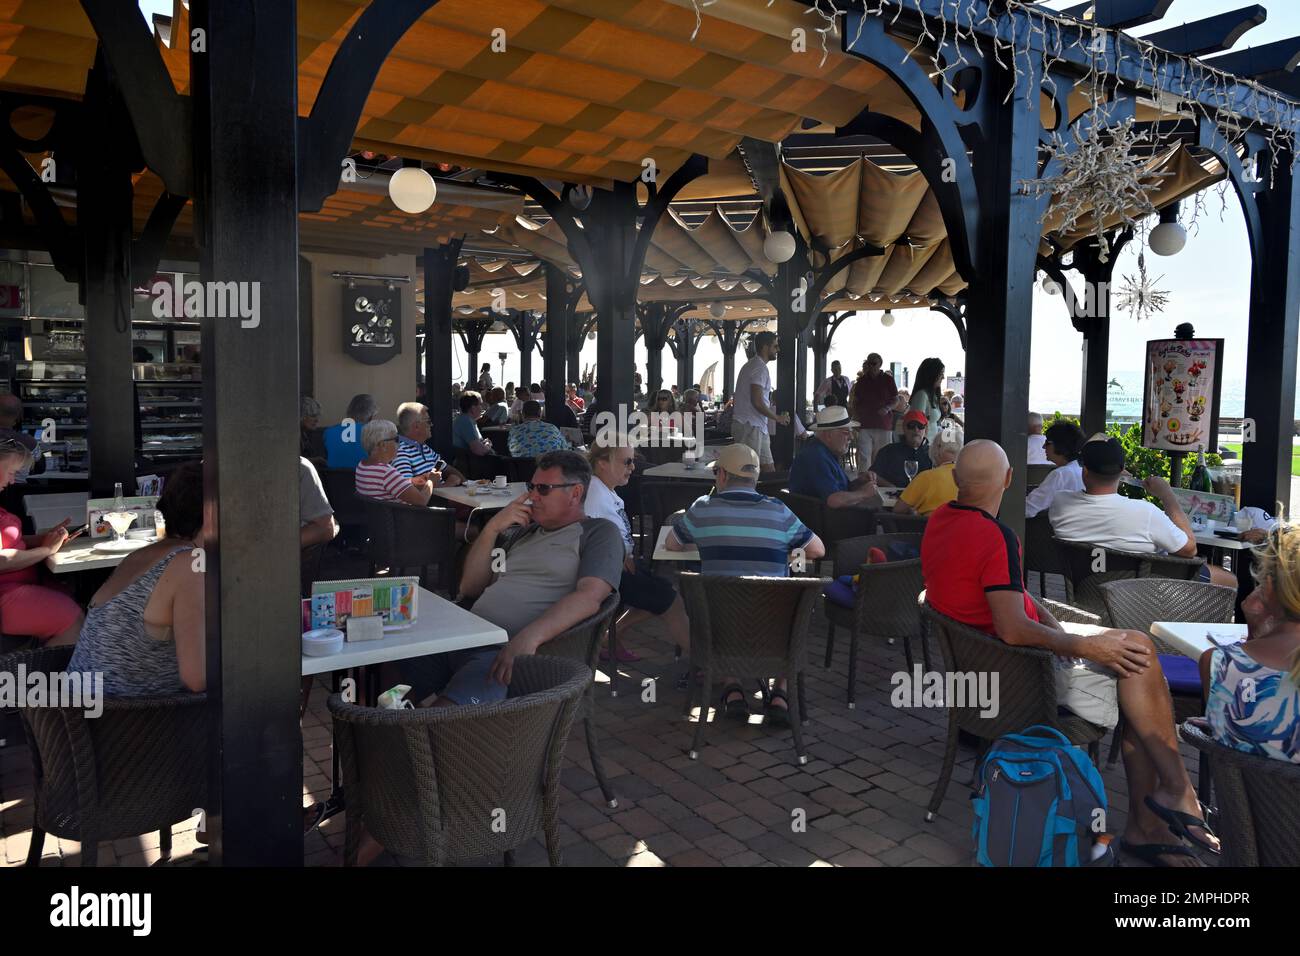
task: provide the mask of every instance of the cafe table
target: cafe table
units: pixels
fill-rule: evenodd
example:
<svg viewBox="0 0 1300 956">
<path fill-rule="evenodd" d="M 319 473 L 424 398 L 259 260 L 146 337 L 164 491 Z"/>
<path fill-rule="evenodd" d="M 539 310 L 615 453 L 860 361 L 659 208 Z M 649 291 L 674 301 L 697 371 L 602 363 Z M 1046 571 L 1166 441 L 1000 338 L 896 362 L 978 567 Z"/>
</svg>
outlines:
<svg viewBox="0 0 1300 956">
<path fill-rule="evenodd" d="M 671 528 L 666 522 L 660 529 L 655 549 L 652 556 L 652 561 L 667 561 L 698 562 L 700 558 L 698 549 L 695 544 L 690 544 L 685 550 L 679 551 L 669 550 L 666 544 Z"/>
<path fill-rule="evenodd" d="M 527 488 L 524 482 L 508 483 L 503 490 L 489 485 L 481 486 L 474 482 L 468 482 L 462 485 L 435 488 L 432 494 L 447 501 L 472 509 L 466 521 L 466 540 L 468 540 L 469 525 L 474 513 L 480 510 L 487 511 L 499 510 L 507 505 L 526 492 Z"/>
<path fill-rule="evenodd" d="M 1153 622 L 1151 626 L 1151 634 L 1174 647 L 1187 657 L 1198 660 L 1204 652 L 1215 645 L 1208 638 L 1210 634 L 1221 643 L 1239 643 L 1245 640 L 1247 633 L 1247 624 L 1177 622 Z"/>
<path fill-rule="evenodd" d="M 130 552 L 107 552 L 94 550 L 95 546 L 104 543 L 105 539 L 88 539 L 83 536 L 65 543 L 58 552 L 48 557 L 45 562 L 47 568 L 54 574 L 64 574 L 90 570 L 111 569 L 117 567 Z M 152 543 L 157 539 L 140 540 L 139 548 Z"/>
<path fill-rule="evenodd" d="M 689 468 L 685 463 L 680 461 L 664 463 L 647 468 L 641 473 L 643 477 L 654 478 L 664 478 L 712 483 L 715 477 L 712 472 L 714 460 L 710 458 L 697 462 L 693 468 Z"/>
</svg>

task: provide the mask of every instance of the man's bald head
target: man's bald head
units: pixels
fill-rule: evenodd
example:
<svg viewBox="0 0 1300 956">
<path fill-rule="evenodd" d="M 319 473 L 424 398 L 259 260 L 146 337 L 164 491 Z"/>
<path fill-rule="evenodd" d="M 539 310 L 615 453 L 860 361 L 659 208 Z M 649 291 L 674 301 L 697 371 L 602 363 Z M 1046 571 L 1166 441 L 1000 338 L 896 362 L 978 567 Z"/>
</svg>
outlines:
<svg viewBox="0 0 1300 956">
<path fill-rule="evenodd" d="M 979 439 L 967 443 L 957 457 L 954 476 L 959 491 L 958 498 L 959 502 L 983 507 L 988 510 L 987 504 L 992 501 L 1000 502 L 1001 496 L 1009 484 L 1010 468 L 1008 458 L 1000 445 L 990 440 Z"/>
</svg>

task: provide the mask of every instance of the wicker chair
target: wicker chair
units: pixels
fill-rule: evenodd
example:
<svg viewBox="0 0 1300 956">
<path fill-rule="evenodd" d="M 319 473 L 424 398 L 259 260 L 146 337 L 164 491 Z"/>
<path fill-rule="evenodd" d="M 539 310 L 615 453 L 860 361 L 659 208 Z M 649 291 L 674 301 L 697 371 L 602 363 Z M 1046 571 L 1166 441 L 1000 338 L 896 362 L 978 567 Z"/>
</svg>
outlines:
<svg viewBox="0 0 1300 956">
<path fill-rule="evenodd" d="M 1039 576 L 1039 592 L 1041 597 L 1046 595 L 1045 578 L 1046 574 L 1055 574 L 1066 575 L 1067 569 L 1065 563 L 1058 550 L 1048 513 L 1044 511 L 1032 518 L 1026 519 L 1023 545 L 1026 579 L 1031 572 L 1037 572 Z"/>
<path fill-rule="evenodd" d="M 784 502 L 795 516 L 821 538 L 829 553 L 835 544 L 842 540 L 876 533 L 878 511 L 858 508 L 832 509 L 821 499 L 794 493 L 783 487 L 777 497 Z"/>
<path fill-rule="evenodd" d="M 646 547 L 651 556 L 661 528 L 670 516 L 689 507 L 696 500 L 705 493 L 705 486 L 698 482 L 688 481 L 654 480 L 642 480 L 639 487 L 641 504 L 644 514 L 650 515 L 651 525 Z"/>
<path fill-rule="evenodd" d="M 433 589 L 453 597 L 457 586 L 455 565 L 457 552 L 455 513 L 451 508 L 413 506 L 400 501 L 383 501 L 362 497 L 361 502 L 366 517 L 370 541 L 371 576 L 380 568 L 389 568 L 392 573 L 399 574 L 409 568 L 418 568 L 422 585 L 428 586 L 427 571 L 429 567 L 437 567 L 437 573 Z"/>
<path fill-rule="evenodd" d="M 691 624 L 691 664 L 702 671 L 700 715 L 689 756 L 696 760 L 702 746 L 715 677 L 730 674 L 765 678 L 780 674 L 792 678 L 788 695 L 789 715 L 798 764 L 807 764 L 800 724 L 807 719 L 804 683 L 809 628 L 816 600 L 827 580 L 813 577 L 738 577 L 682 572 L 679 581 Z M 687 695 L 687 714 L 694 701 L 697 686 L 693 681 Z"/>
<path fill-rule="evenodd" d="M 619 594 L 615 591 L 605 598 L 596 614 L 542 645 L 537 652 L 542 656 L 555 656 L 584 663 L 592 673 L 581 707 L 581 711 L 589 754 L 595 776 L 608 806 L 612 809 L 617 807 L 617 797 L 607 779 L 597 743 L 594 719 L 594 678 L 602 637 L 620 603 Z"/>
<path fill-rule="evenodd" d="M 1231 588 L 1206 583 L 1162 578 L 1144 578 L 1133 580 L 1109 582 L 1101 586 L 1100 591 L 1112 626 L 1144 632 L 1151 636 L 1160 655 L 1182 657 L 1181 652 L 1150 634 L 1153 621 L 1231 623 L 1235 619 L 1236 592 Z M 1201 716 L 1204 711 L 1203 695 L 1199 683 L 1195 691 L 1179 693 L 1171 689 L 1175 721 L 1180 723 L 1191 717 Z M 1199 790 L 1203 803 L 1210 800 L 1210 777 L 1206 758 L 1203 753 L 1200 761 Z M 1108 766 L 1113 766 L 1118 756 L 1125 721 L 1121 718 L 1114 734 L 1107 761 Z"/>
<path fill-rule="evenodd" d="M 761 478 L 756 484 L 755 490 L 760 494 L 772 497 L 778 497 L 788 482 L 788 472 L 777 472 Z"/>
<path fill-rule="evenodd" d="M 1026 483 L 1027 489 L 1031 490 L 1041 484 L 1046 478 L 1057 466 L 1050 464 L 1032 464 L 1026 466 Z"/>
<path fill-rule="evenodd" d="M 384 710 L 345 703 L 338 693 L 328 700 L 340 749 L 347 799 L 345 865 L 355 865 L 363 825 L 388 851 L 417 859 L 425 865 L 441 865 L 503 853 L 508 866 L 513 860 L 513 850 L 541 832 L 553 867 L 560 864 L 558 832 L 559 778 L 565 745 L 581 699 L 591 681 L 591 670 L 581 662 L 557 657 L 526 656 L 515 659 L 509 699 L 493 704 L 460 707 Z"/>
<path fill-rule="evenodd" d="M 981 717 L 979 704 L 948 707 L 949 719 L 946 748 L 941 772 L 925 818 L 932 821 L 946 794 L 955 762 L 959 734 L 962 730 L 981 740 L 980 754 L 998 737 L 1035 725 L 1054 726 L 1076 744 L 1086 744 L 1095 764 L 1099 758 L 1099 742 L 1108 730 L 1073 715 L 1059 712 L 1052 653 L 1044 649 L 1006 644 L 999 638 L 956 621 L 936 611 L 926 601 L 922 615 L 937 634 L 947 673 L 995 673 L 999 675 L 999 709 L 996 716 Z M 1041 601 L 1058 621 L 1098 624 L 1099 618 L 1053 601 Z"/>
<path fill-rule="evenodd" d="M 536 469 L 536 458 L 531 456 L 518 458 L 508 457 L 504 459 L 505 467 L 505 472 L 508 482 L 530 482 Z"/>
<path fill-rule="evenodd" d="M 892 644 L 897 637 L 902 639 L 909 674 L 913 666 L 912 638 L 923 636 L 917 597 L 924 588 L 919 558 L 872 565 L 866 563 L 868 551 L 874 546 L 885 550 L 892 544 L 907 544 L 920 548 L 921 536 L 916 534 L 856 536 L 837 543 L 834 556 L 834 577 L 855 573 L 860 574 L 855 606 L 848 608 L 823 597 L 823 609 L 828 620 L 828 628 L 824 667 L 831 667 L 836 626 L 849 627 L 851 636 L 847 696 L 848 708 L 855 708 L 856 672 L 859 636 L 863 634 L 884 637 Z M 927 672 L 930 668 L 928 649 L 922 638 L 922 653 Z"/>
<path fill-rule="evenodd" d="M 1228 867 L 1300 867 L 1300 765 L 1242 752 L 1220 744 L 1198 727 L 1185 722 L 1178 730 L 1182 739 L 1198 749 L 1208 761 L 1218 795 L 1219 822 L 1218 830 L 1222 840 L 1222 854 L 1218 864 Z"/>
<path fill-rule="evenodd" d="M 365 528 L 366 518 L 361 503 L 356 494 L 354 468 L 326 468 L 321 476 L 326 495 L 345 538 L 349 538 L 359 530 Z"/>
<path fill-rule="evenodd" d="M 1206 559 L 1201 556 L 1186 558 L 1176 556 L 1123 551 L 1104 547 L 1090 542 L 1071 542 L 1054 535 L 1053 539 L 1065 568 L 1067 603 L 1103 617 L 1107 612 L 1100 591 L 1100 586 L 1111 581 L 1153 577 L 1192 580 L 1197 576 Z M 1093 570 L 1099 558 L 1103 560 L 1104 571 Z"/>
<path fill-rule="evenodd" d="M 98 843 L 158 831 L 163 859 L 170 857 L 172 825 L 192 817 L 198 808 L 209 807 L 210 718 L 206 694 L 179 694 L 144 698 L 104 698 L 102 715 L 92 719 L 77 707 L 24 708 L 21 712 L 33 763 L 35 782 L 35 814 L 27 866 L 39 866 L 46 833 L 82 843 L 81 865 L 96 866 Z M 19 652 L 0 658 L 0 671 L 15 672 L 23 665 L 27 674 L 64 672 L 72 655 L 71 646 Z"/>
<path fill-rule="evenodd" d="M 878 516 L 881 533 L 896 534 L 912 533 L 923 534 L 927 524 L 928 516 L 912 514 L 908 515 L 896 514 L 889 511 L 882 511 Z"/>
</svg>

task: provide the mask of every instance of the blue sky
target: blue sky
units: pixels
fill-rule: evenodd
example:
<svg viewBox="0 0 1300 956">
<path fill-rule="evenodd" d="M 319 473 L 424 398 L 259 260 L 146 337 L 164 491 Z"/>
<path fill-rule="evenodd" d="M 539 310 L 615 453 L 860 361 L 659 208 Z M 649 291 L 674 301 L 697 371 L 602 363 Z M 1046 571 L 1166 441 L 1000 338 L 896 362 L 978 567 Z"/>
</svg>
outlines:
<svg viewBox="0 0 1300 956">
<path fill-rule="evenodd" d="M 1199 336 L 1225 338 L 1225 411 L 1232 413 L 1230 405 L 1244 383 L 1250 260 L 1244 225 L 1235 195 L 1228 191 L 1225 205 L 1214 190 L 1207 195 L 1207 207 L 1182 253 L 1170 259 L 1147 255 L 1147 270 L 1172 297 L 1165 313 L 1142 324 L 1118 313 L 1112 317 L 1110 370 L 1125 382 L 1139 376 L 1145 340 L 1170 336 L 1174 326 L 1184 321 L 1193 323 Z M 889 330 L 881 326 L 877 313 L 862 313 L 846 321 L 837 333 L 830 353 L 849 369 L 856 369 L 869 351 L 880 351 L 888 362 L 901 361 L 913 370 L 926 355 L 938 355 L 951 372 L 964 366 L 964 354 L 950 321 L 934 312 L 915 310 L 898 312 L 898 321 Z M 1031 406 L 1044 410 L 1077 407 L 1083 341 L 1070 324 L 1061 298 L 1038 291 L 1035 296 L 1031 359 Z M 1300 3 L 1295 0 L 1263 0 L 1270 20 L 1246 35 L 1238 49 L 1300 34 Z M 1163 22 L 1131 31 L 1139 35 L 1244 6 L 1243 0 L 1176 0 Z M 497 370 L 496 352 L 507 351 L 506 379 L 518 378 L 517 352 L 511 337 L 493 335 L 483 348 Z M 1131 245 L 1118 259 L 1115 283 L 1137 271 L 1137 248 Z M 720 354 L 712 339 L 701 343 L 696 362 L 696 379 Z M 146 14 L 171 12 L 172 0 L 140 0 Z M 595 343 L 589 342 L 582 355 L 583 364 L 595 364 Z M 1079 0 L 1048 0 L 1044 5 L 1060 9 Z M 644 370 L 644 348 L 637 347 L 637 364 Z M 457 342 L 457 362 L 463 370 L 463 356 Z M 665 354 L 665 370 L 672 368 L 671 354 Z M 540 356 L 534 356 L 534 367 L 540 375 Z"/>
</svg>

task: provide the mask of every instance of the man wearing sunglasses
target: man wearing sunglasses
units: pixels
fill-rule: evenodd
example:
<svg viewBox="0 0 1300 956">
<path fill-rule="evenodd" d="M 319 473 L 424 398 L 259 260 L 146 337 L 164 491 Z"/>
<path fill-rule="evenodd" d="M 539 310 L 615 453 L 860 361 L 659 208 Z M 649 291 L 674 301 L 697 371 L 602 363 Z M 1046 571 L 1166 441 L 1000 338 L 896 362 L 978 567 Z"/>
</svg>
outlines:
<svg viewBox="0 0 1300 956">
<path fill-rule="evenodd" d="M 584 500 L 593 475 L 586 459 L 574 451 L 552 451 L 540 456 L 527 492 L 496 513 L 473 544 L 465 561 L 460 587 L 462 597 L 474 599 L 473 613 L 505 629 L 510 639 L 503 649 L 465 652 L 453 662 L 455 670 L 436 703 L 441 705 L 495 702 L 505 698 L 515 657 L 534 654 L 542 644 L 596 613 L 605 597 L 619 586 L 623 569 L 624 547 L 619 530 L 606 519 L 585 517 Z"/>
<path fill-rule="evenodd" d="M 904 417 L 904 441 L 885 445 L 877 451 L 870 470 L 875 474 L 877 484 L 882 486 L 905 487 L 911 482 L 905 468 L 908 462 L 916 462 L 917 474 L 932 467 L 926 436 L 929 418 L 922 412 L 912 408 Z"/>
</svg>

